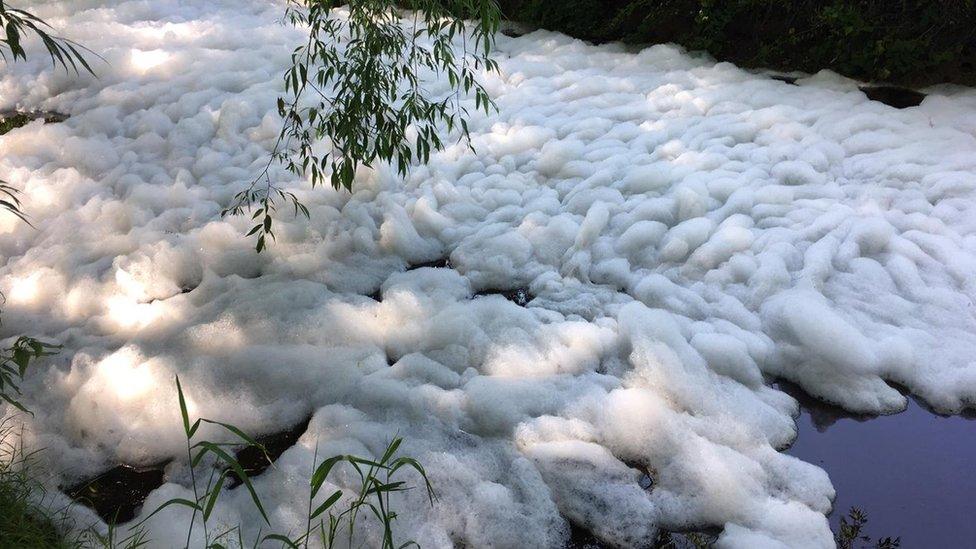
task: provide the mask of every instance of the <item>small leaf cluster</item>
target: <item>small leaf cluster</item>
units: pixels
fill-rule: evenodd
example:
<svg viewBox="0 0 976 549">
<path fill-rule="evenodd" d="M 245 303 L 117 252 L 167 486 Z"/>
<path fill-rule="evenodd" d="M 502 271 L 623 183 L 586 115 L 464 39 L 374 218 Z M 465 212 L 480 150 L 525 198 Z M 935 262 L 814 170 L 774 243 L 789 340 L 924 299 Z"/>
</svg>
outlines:
<svg viewBox="0 0 976 549">
<path fill-rule="evenodd" d="M 29 225 L 33 226 L 28 219 L 27 214 L 23 211 L 21 202 L 18 197 L 20 190 L 6 183 L 4 180 L 0 179 L 0 208 L 1 208 L 11 213 Z"/>
<path fill-rule="evenodd" d="M 0 350 L 0 399 L 8 403 L 23 412 L 30 413 L 18 399 L 20 395 L 19 383 L 22 381 L 31 362 L 42 357 L 55 354 L 61 347 L 24 336 L 17 339 L 12 346 L 6 349 Z"/>
<path fill-rule="evenodd" d="M 864 528 L 868 521 L 866 513 L 857 507 L 852 507 L 846 517 L 841 517 L 838 531 L 835 539 L 838 549 L 856 549 L 859 547 L 866 547 L 871 542 L 871 538 L 863 533 Z M 901 542 L 900 538 L 885 537 L 877 541 L 873 546 L 874 549 L 897 549 L 901 546 Z"/>
<path fill-rule="evenodd" d="M 18 59 L 26 60 L 27 56 L 22 43 L 25 36 L 33 34 L 40 39 L 55 65 L 79 73 L 83 71 L 94 74 L 93 69 L 85 58 L 84 53 L 91 52 L 74 41 L 51 34 L 51 27 L 45 22 L 29 12 L 6 5 L 3 0 L 0 0 L 0 27 L 6 32 L 0 40 L 0 59 L 9 60 L 8 55 L 14 62 Z"/>
<path fill-rule="evenodd" d="M 24 444 L 24 428 L 12 415 L 0 420 L 0 511 L 0 547 L 68 549 L 74 549 L 75 544 L 60 533 L 60 527 L 65 525 L 64 518 L 52 513 L 43 504 L 47 495 L 44 484 L 37 478 L 36 470 L 38 451 L 29 451 Z"/>
<path fill-rule="evenodd" d="M 307 42 L 293 50 L 290 67 L 284 75 L 285 96 L 278 98 L 277 111 L 284 121 L 268 166 L 234 201 L 224 213 L 240 214 L 253 209 L 254 224 L 248 235 L 257 237 L 257 251 L 264 250 L 268 238 L 274 238 L 273 223 L 277 200 L 290 203 L 296 214 L 310 215 L 294 194 L 281 189 L 271 178 L 270 165 L 277 163 L 299 177 L 308 178 L 313 187 L 329 183 L 333 188 L 351 190 L 358 168 L 391 162 L 402 177 L 413 162 L 426 163 L 433 152 L 445 148 L 439 129 L 460 130 L 459 141 L 466 140 L 470 146 L 468 123 L 470 113 L 462 98 L 473 95 L 476 109 L 489 112 L 495 105 L 477 77 L 481 71 L 497 71 L 497 62 L 490 57 L 501 15 L 495 0 L 356 0 L 345 2 L 326 0 L 291 0 L 285 16 L 297 27 L 309 29 Z M 445 78 L 450 86 L 448 93 L 436 93 L 430 89 Z M 464 16 L 476 18 L 473 24 L 465 24 Z M 411 11 L 403 12 L 398 5 Z"/>
<path fill-rule="evenodd" d="M 25 36 L 33 35 L 40 39 L 55 66 L 60 66 L 66 70 L 73 70 L 77 75 L 82 71 L 95 74 L 83 53 L 91 51 L 71 40 L 52 35 L 50 25 L 28 11 L 12 7 L 0 0 L 0 59 L 7 62 L 27 59 L 27 53 L 23 46 Z M 30 224 L 21 208 L 21 204 L 17 196 L 18 190 L 0 178 L 0 208 L 4 209 Z M 12 128 L 27 122 L 29 118 L 15 116 L 10 120 L 0 120 L 0 135 Z"/>
</svg>

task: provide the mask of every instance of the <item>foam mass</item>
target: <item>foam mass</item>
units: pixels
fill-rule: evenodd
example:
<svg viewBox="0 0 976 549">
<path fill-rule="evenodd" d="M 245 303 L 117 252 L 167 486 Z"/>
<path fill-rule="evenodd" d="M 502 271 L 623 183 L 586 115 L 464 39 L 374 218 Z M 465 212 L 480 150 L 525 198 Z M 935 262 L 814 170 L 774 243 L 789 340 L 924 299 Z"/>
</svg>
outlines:
<svg viewBox="0 0 976 549">
<path fill-rule="evenodd" d="M 976 92 L 937 89 L 917 108 L 897 110 L 867 99 L 852 82 L 824 72 L 792 85 L 660 45 L 633 54 L 616 45 L 596 47 L 548 32 L 498 40 L 499 73 L 482 76 L 500 112 L 471 115 L 474 151 L 453 145 L 401 180 L 388 168 L 359 172 L 353 194 L 315 188 L 274 171 L 310 207 L 311 220 L 283 218 L 274 245 L 259 257 L 243 237 L 248 220 L 218 216 L 234 194 L 263 166 L 280 125 L 273 107 L 291 51 L 303 33 L 279 23 L 282 5 L 254 0 L 93 2 L 73 0 L 37 6 L 38 13 L 105 57 L 96 79 L 50 69 L 41 54 L 0 74 L 0 108 L 37 108 L 71 114 L 62 124 L 33 123 L 0 137 L 0 172 L 22 195 L 36 229 L 0 217 L 5 336 L 28 332 L 66 346 L 27 381 L 29 444 L 43 448 L 64 485 L 119 462 L 148 464 L 182 455 L 174 375 L 184 380 L 192 414 L 229 421 L 254 434 L 275 432 L 314 415 L 306 433 L 257 482 L 277 531 L 304 529 L 305 483 L 315 453 L 376 453 L 397 433 L 406 438 L 403 449 L 426 465 L 440 500 L 431 508 L 420 490 L 401 495 L 397 535 L 429 547 L 562 547 L 573 523 L 612 545 L 645 543 L 658 530 L 719 526 L 722 547 L 833 547 L 827 519 L 834 490 L 823 470 L 778 452 L 794 439 L 797 401 L 769 385 L 780 378 L 853 412 L 893 413 L 907 405 L 892 383 L 906 387 L 939 411 L 951 413 L 976 405 L 974 276 L 976 269 Z M 216 521 L 256 529 L 260 522 L 245 493 L 229 493 Z M 175 510 L 152 520 L 153 539 L 160 547 L 182 544 L 185 533 Z M 145 507 L 189 493 L 177 462 Z M 525 307 L 484 291 L 527 288 L 534 299 Z M 405 268 L 448 257 L 452 268 Z M 348 470 L 332 480 L 347 489 L 355 479 Z M 653 474 L 650 490 L 641 483 L 642 469 Z"/>
</svg>

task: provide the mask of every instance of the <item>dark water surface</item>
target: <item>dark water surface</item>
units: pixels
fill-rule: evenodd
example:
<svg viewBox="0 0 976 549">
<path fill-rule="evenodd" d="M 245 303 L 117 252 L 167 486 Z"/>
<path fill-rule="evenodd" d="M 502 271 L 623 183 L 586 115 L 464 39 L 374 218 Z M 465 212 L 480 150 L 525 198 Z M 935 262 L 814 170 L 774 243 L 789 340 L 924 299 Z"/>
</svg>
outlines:
<svg viewBox="0 0 976 549">
<path fill-rule="evenodd" d="M 835 532 L 840 519 L 853 505 L 861 508 L 869 516 L 865 533 L 874 539 L 901 536 L 903 549 L 928 548 L 976 548 L 976 421 L 962 417 L 940 417 L 930 412 L 911 399 L 907 410 L 899 414 L 867 419 L 841 414 L 838 409 L 799 397 L 804 409 L 797 421 L 800 436 L 787 453 L 819 466 L 828 473 L 837 493 L 830 521 Z"/>
</svg>

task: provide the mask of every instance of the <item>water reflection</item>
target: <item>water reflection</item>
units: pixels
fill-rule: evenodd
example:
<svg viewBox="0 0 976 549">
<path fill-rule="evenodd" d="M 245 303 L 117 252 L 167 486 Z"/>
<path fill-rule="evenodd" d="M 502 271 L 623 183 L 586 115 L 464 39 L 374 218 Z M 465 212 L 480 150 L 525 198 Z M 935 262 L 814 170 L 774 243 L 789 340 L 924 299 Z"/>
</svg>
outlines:
<svg viewBox="0 0 976 549">
<path fill-rule="evenodd" d="M 806 393 L 798 386 L 790 382 L 781 380 L 776 383 L 776 388 L 788 394 L 798 401 L 804 415 L 808 416 L 815 430 L 822 433 L 842 419 L 847 419 L 857 422 L 863 423 L 877 418 L 877 416 L 865 414 L 854 414 L 834 405 L 829 404 Z"/>
</svg>

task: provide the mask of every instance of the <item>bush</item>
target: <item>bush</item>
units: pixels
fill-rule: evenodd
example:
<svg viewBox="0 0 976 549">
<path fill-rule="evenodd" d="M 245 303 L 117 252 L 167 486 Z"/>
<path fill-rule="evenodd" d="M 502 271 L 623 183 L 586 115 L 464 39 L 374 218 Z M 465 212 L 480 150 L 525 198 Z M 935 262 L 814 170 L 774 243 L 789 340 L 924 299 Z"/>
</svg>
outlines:
<svg viewBox="0 0 976 549">
<path fill-rule="evenodd" d="M 744 66 L 813 72 L 828 68 L 857 79 L 911 85 L 925 85 L 943 82 L 976 85 L 976 1 L 972 0 L 574 0 L 501 0 L 502 10 L 508 18 L 600 43 L 617 40 L 640 44 L 673 42 L 694 50 L 705 50 L 717 58 Z"/>
</svg>

